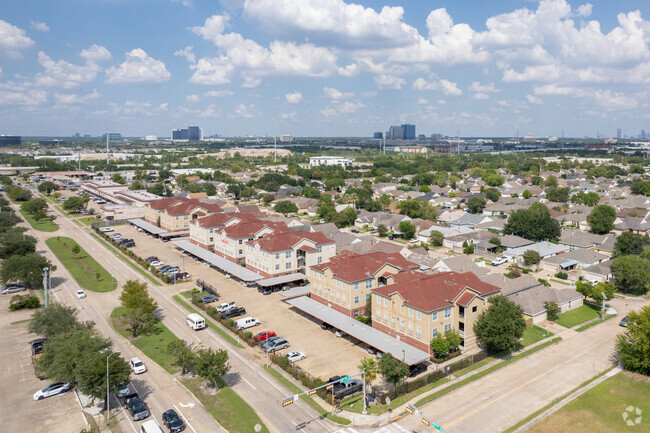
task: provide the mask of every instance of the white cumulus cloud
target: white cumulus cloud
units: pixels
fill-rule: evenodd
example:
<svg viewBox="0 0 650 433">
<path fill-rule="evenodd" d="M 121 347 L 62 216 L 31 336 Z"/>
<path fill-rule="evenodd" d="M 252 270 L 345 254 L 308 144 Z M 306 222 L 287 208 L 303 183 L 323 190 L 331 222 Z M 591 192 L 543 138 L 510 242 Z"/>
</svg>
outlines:
<svg viewBox="0 0 650 433">
<path fill-rule="evenodd" d="M 589 3 L 586 3 L 586 4 L 579 6 L 576 11 L 576 15 L 584 17 L 589 17 L 592 13 L 593 5 Z"/>
<path fill-rule="evenodd" d="M 295 104 L 300 103 L 303 99 L 303 95 L 299 92 L 293 92 L 295 93 L 290 93 L 285 95 L 286 100 L 291 104 Z"/>
<path fill-rule="evenodd" d="M 47 26 L 47 24 L 43 22 L 39 22 L 31 20 L 30 19 L 30 24 L 31 28 L 37 31 L 44 32 L 46 32 L 50 30 L 49 26 Z"/>
<path fill-rule="evenodd" d="M 85 65 L 76 65 L 63 60 L 55 61 L 44 52 L 40 51 L 38 55 L 39 62 L 44 69 L 44 72 L 38 73 L 35 77 L 35 83 L 37 86 L 58 87 L 69 89 L 79 86 L 82 83 L 86 83 L 94 81 L 101 68 L 94 63 L 88 63 Z"/>
<path fill-rule="evenodd" d="M 459 96 L 463 93 L 461 89 L 459 89 L 457 83 L 444 79 L 436 80 L 429 82 L 422 78 L 417 78 L 413 83 L 413 89 L 418 90 L 441 90 L 445 95 L 452 96 Z"/>
<path fill-rule="evenodd" d="M 324 96 L 329 99 L 337 100 L 342 99 L 348 99 L 354 97 L 354 93 L 350 92 L 342 92 L 335 88 L 325 87 L 323 89 Z"/>
<path fill-rule="evenodd" d="M 243 104 L 239 104 L 235 109 L 235 114 L 236 114 L 241 117 L 247 118 L 251 118 L 255 116 L 253 112 L 255 105 L 256 104 L 248 104 L 250 105 Z"/>
<path fill-rule="evenodd" d="M 196 61 L 195 55 L 193 52 L 193 46 L 186 46 L 184 49 L 178 50 L 174 52 L 175 57 L 176 56 L 181 56 L 185 58 L 189 63 L 194 64 Z"/>
<path fill-rule="evenodd" d="M 4 52 L 11 57 L 17 58 L 21 56 L 20 51 L 33 46 L 35 42 L 26 35 L 25 31 L 5 21 L 0 19 L 0 51 Z"/>
<path fill-rule="evenodd" d="M 138 48 L 126 53 L 126 60 L 118 67 L 111 67 L 106 72 L 107 79 L 106 82 L 110 84 L 144 84 L 161 83 L 169 80 L 171 75 L 167 70 L 164 62 L 155 59 L 149 56 L 143 49 Z"/>
<path fill-rule="evenodd" d="M 381 74 L 374 77 L 374 80 L 377 85 L 379 89 L 388 89 L 399 90 L 405 84 L 405 80 L 401 77 L 389 74 Z"/>
<path fill-rule="evenodd" d="M 88 61 L 104 61 L 109 60 L 113 57 L 110 52 L 106 47 L 94 44 L 88 48 L 81 51 L 80 56 L 84 58 Z"/>
</svg>

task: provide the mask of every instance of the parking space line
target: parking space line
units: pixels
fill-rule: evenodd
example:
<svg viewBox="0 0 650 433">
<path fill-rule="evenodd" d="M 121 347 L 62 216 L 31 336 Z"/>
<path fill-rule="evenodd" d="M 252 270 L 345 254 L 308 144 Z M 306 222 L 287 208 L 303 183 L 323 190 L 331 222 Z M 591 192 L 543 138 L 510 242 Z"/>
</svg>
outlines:
<svg viewBox="0 0 650 433">
<path fill-rule="evenodd" d="M 134 433 L 138 433 L 137 429 L 128 415 L 128 413 L 126 413 L 125 418 L 129 423 L 133 429 Z M 123 413 L 125 413 L 125 410 L 118 398 L 116 398 L 117 401 L 120 408 Z M 135 389 L 135 386 L 132 387 Z M 114 393 L 113 396 L 115 396 Z M 137 389 L 136 392 L 137 394 Z"/>
<path fill-rule="evenodd" d="M 177 406 L 175 403 L 173 406 L 178 412 L 185 421 L 186 425 L 188 425 L 194 433 L 198 433 L 196 431 L 182 412 Z M 216 418 L 215 421 L 216 423 Z M 217 423 L 218 425 L 218 422 Z"/>
</svg>

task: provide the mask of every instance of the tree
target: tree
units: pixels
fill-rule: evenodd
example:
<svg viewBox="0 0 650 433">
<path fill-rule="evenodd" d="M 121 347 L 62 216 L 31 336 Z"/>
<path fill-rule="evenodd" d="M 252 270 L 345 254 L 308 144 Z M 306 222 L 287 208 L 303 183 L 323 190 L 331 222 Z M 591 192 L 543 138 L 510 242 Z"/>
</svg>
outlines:
<svg viewBox="0 0 650 433">
<path fill-rule="evenodd" d="M 483 178 L 484 182 L 488 185 L 492 187 L 498 187 L 502 185 L 503 185 L 505 178 L 502 176 L 494 174 L 490 174 Z"/>
<path fill-rule="evenodd" d="M 384 224 L 380 224 L 377 228 L 379 236 L 382 237 L 386 236 L 387 232 L 388 234 L 388 229 Z"/>
<path fill-rule="evenodd" d="M 45 181 L 38 185 L 38 191 L 42 193 L 46 193 L 48 196 L 53 191 L 55 191 L 59 189 L 58 185 L 51 181 Z"/>
<path fill-rule="evenodd" d="M 33 315 L 28 328 L 30 333 L 36 334 L 50 339 L 59 334 L 66 334 L 75 330 L 90 329 L 95 325 L 92 321 L 84 322 L 79 322 L 77 318 L 78 310 L 74 307 L 70 307 L 57 303 L 52 303 L 47 309 L 37 310 Z"/>
<path fill-rule="evenodd" d="M 177 339 L 169 343 L 167 348 L 167 352 L 174 360 L 171 364 L 182 368 L 181 374 L 185 374 L 192 367 L 196 357 L 194 343 L 188 343 L 184 340 Z"/>
<path fill-rule="evenodd" d="M 473 243 L 470 243 L 466 241 L 464 241 L 462 245 L 463 249 L 463 254 L 470 255 L 474 253 L 475 249 L 475 247 Z"/>
<path fill-rule="evenodd" d="M 443 246 L 444 236 L 440 231 L 435 230 L 430 232 L 430 243 L 434 246 Z"/>
<path fill-rule="evenodd" d="M 446 339 L 449 352 L 455 352 L 459 347 L 463 340 L 460 335 L 458 331 L 454 329 L 450 329 L 445 332 L 445 339 Z"/>
<path fill-rule="evenodd" d="M 42 274 L 45 267 L 49 267 L 52 272 L 56 269 L 44 256 L 35 253 L 32 253 L 22 256 L 15 255 L 7 258 L 0 263 L 0 280 L 3 284 L 13 280 L 28 282 L 34 287 L 41 288 L 43 278 Z"/>
<path fill-rule="evenodd" d="M 616 348 L 618 358 L 624 368 L 630 371 L 636 372 L 647 376 L 650 375 L 650 306 L 645 306 L 638 311 L 632 311 L 628 313 L 629 322 L 625 334 L 619 334 L 617 338 Z"/>
<path fill-rule="evenodd" d="M 144 186 L 140 180 L 134 180 L 129 187 L 129 190 L 143 190 L 144 188 Z"/>
<path fill-rule="evenodd" d="M 556 302 L 550 301 L 548 301 L 544 303 L 544 308 L 546 309 L 547 313 L 547 320 L 554 321 L 558 319 L 560 312 L 561 311 L 559 307 Z"/>
<path fill-rule="evenodd" d="M 553 188 L 557 187 L 557 177 L 550 175 L 544 181 L 544 186 L 547 188 Z"/>
<path fill-rule="evenodd" d="M 640 255 L 646 247 L 650 246 L 650 236 L 646 235 L 635 234 L 630 232 L 625 232 L 616 237 L 613 253 L 613 258 L 629 255 Z"/>
<path fill-rule="evenodd" d="M 62 206 L 64 210 L 71 211 L 78 209 L 83 207 L 83 200 L 80 196 L 69 197 L 66 201 L 64 201 Z"/>
<path fill-rule="evenodd" d="M 499 190 L 495 188 L 490 188 L 486 190 L 485 189 L 485 194 L 486 198 L 493 202 L 497 202 L 500 198 L 501 194 Z"/>
<path fill-rule="evenodd" d="M 393 387 L 404 378 L 408 375 L 409 369 L 407 365 L 394 357 L 389 353 L 385 353 L 380 359 L 378 365 L 378 369 L 385 381 L 393 384 Z"/>
<path fill-rule="evenodd" d="M 3 259 L 13 256 L 22 256 L 36 252 L 36 240 L 34 237 L 25 235 L 25 229 L 21 228 L 12 228 L 0 234 L 0 258 Z"/>
<path fill-rule="evenodd" d="M 569 199 L 569 189 L 567 188 L 552 187 L 552 188 L 547 189 L 547 199 L 554 202 L 567 202 Z"/>
<path fill-rule="evenodd" d="M 433 352 L 437 358 L 443 358 L 448 352 L 448 344 L 445 338 L 442 333 L 437 333 L 432 339 L 430 343 L 431 348 Z"/>
<path fill-rule="evenodd" d="M 403 239 L 411 239 L 414 237 L 415 233 L 415 228 L 411 222 L 407 221 L 401 221 L 399 224 L 399 230 L 402 234 Z"/>
<path fill-rule="evenodd" d="M 76 257 L 78 256 L 81 251 L 81 249 L 78 244 L 75 243 L 71 249 L 71 253 Z"/>
<path fill-rule="evenodd" d="M 500 295 L 489 298 L 489 307 L 480 314 L 474 325 L 474 331 L 480 344 L 486 348 L 490 353 L 496 353 L 513 348 L 522 336 L 526 327 L 526 323 L 523 317 L 523 309 L 519 306 L 505 297 Z"/>
<path fill-rule="evenodd" d="M 157 183 L 152 186 L 148 188 L 147 189 L 148 192 L 155 195 L 161 196 L 165 196 L 166 194 L 166 189 L 163 183 Z"/>
<path fill-rule="evenodd" d="M 48 215 L 46 211 L 42 210 L 38 210 L 32 215 L 34 219 L 38 224 L 40 221 L 45 219 L 48 218 Z"/>
<path fill-rule="evenodd" d="M 626 293 L 643 294 L 647 292 L 650 284 L 650 260 L 638 256 L 630 255 L 616 258 L 612 261 L 610 269 L 615 281 L 617 287 Z"/>
<path fill-rule="evenodd" d="M 283 201 L 279 201 L 279 202 L 275 204 L 274 209 L 276 212 L 281 213 L 285 216 L 291 213 L 295 213 L 299 210 L 296 204 L 290 201 L 286 200 Z"/>
<path fill-rule="evenodd" d="M 607 205 L 597 205 L 587 217 L 587 222 L 591 228 L 591 232 L 597 234 L 605 234 L 610 232 L 613 228 L 616 217 L 616 213 L 615 209 Z"/>
<path fill-rule="evenodd" d="M 435 221 L 437 217 L 437 211 L 435 207 L 425 200 L 413 199 L 409 198 L 398 203 L 397 207 L 402 215 L 406 215 L 412 219 L 417 218 L 426 219 Z"/>
<path fill-rule="evenodd" d="M 129 326 L 132 332 L 132 337 L 136 337 L 141 330 L 144 331 L 150 328 L 158 322 L 157 317 L 153 313 L 158 307 L 154 299 L 149 296 L 146 286 L 146 283 L 133 280 L 129 280 L 124 286 L 120 298 L 121 303 L 125 310 L 120 319 L 121 321 Z"/>
<path fill-rule="evenodd" d="M 557 240 L 561 232 L 560 222 L 552 218 L 548 209 L 544 204 L 537 202 L 531 205 L 528 209 L 515 210 L 508 219 L 504 227 L 504 234 L 513 234 L 533 241 L 550 240 Z"/>
<path fill-rule="evenodd" d="M 467 202 L 467 206 L 471 213 L 476 214 L 481 213 L 485 207 L 486 205 L 486 201 L 484 198 L 480 197 L 471 197 Z"/>
<path fill-rule="evenodd" d="M 111 180 L 116 183 L 121 184 L 125 184 L 126 182 L 122 175 L 118 173 L 116 173 L 112 175 Z"/>
<path fill-rule="evenodd" d="M 230 366 L 228 363 L 228 353 L 224 350 L 218 350 L 216 351 L 211 348 L 202 348 L 198 350 L 194 363 L 194 370 L 198 376 L 208 381 L 214 388 L 218 389 L 225 385 L 222 377 L 230 370 Z"/>
<path fill-rule="evenodd" d="M 105 398 L 107 394 L 106 361 L 107 356 L 106 353 L 111 352 L 113 348 L 109 348 L 103 352 L 98 352 L 86 351 L 82 358 L 82 362 L 78 368 L 78 372 L 79 380 L 77 385 L 79 390 L 85 394 L 97 399 L 104 399 L 104 408 L 106 404 Z M 129 382 L 131 374 L 130 364 L 119 355 L 114 355 L 109 358 L 108 378 L 109 382 L 108 385 L 110 390 L 116 390 L 116 386 Z"/>
<path fill-rule="evenodd" d="M 365 371 L 365 379 L 368 384 L 375 380 L 376 380 L 378 372 L 378 365 L 375 358 L 369 357 L 365 357 L 360 360 L 360 363 L 357 368 L 362 371 Z"/>
<path fill-rule="evenodd" d="M 265 194 L 262 199 L 264 204 L 267 205 L 268 205 L 276 198 L 272 195 L 270 194 Z"/>
<path fill-rule="evenodd" d="M 36 198 L 21 204 L 21 210 L 29 214 L 34 214 L 40 210 L 44 211 L 48 209 L 48 205 L 46 200 L 42 198 Z"/>
<path fill-rule="evenodd" d="M 497 236 L 493 236 L 487 241 L 490 243 L 497 246 L 497 247 L 501 247 L 501 239 L 498 237 Z"/>
<path fill-rule="evenodd" d="M 540 255 L 537 251 L 531 250 L 527 250 L 522 254 L 523 260 L 525 265 L 530 267 L 530 266 L 539 264 L 541 260 L 541 256 Z"/>
<path fill-rule="evenodd" d="M 522 196 L 524 199 L 528 199 L 531 198 L 532 195 L 531 192 L 527 189 L 522 192 Z"/>
</svg>

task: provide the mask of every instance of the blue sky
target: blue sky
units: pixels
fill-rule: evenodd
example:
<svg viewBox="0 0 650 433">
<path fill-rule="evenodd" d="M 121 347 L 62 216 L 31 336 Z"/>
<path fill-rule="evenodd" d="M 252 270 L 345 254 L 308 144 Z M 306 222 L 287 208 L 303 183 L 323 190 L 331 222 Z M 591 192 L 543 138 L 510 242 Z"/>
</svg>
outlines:
<svg viewBox="0 0 650 433">
<path fill-rule="evenodd" d="M 397 123 L 415 123 L 418 134 L 439 133 L 466 136 L 561 136 L 615 136 L 619 126 L 625 135 L 637 136 L 643 128 L 650 132 L 649 89 L 650 73 L 650 7 L 648 1 L 507 0 L 492 2 L 474 0 L 386 2 L 374 1 L 310 0 L 34 0 L 6 2 L 0 13 L 0 133 L 30 135 L 102 134 L 106 129 L 130 136 L 169 136 L 172 128 L 200 125 L 206 135 L 291 134 L 297 136 L 369 136 Z"/>
</svg>

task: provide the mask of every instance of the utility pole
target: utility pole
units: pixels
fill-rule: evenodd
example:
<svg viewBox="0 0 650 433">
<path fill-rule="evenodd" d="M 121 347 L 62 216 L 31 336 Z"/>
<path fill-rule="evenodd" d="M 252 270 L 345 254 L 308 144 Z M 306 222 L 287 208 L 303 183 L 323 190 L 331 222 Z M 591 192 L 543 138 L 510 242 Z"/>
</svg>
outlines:
<svg viewBox="0 0 650 433">
<path fill-rule="evenodd" d="M 78 171 L 81 171 L 81 167 L 80 162 L 81 164 L 80 149 L 80 145 L 78 148 Z"/>
<path fill-rule="evenodd" d="M 110 164 L 109 151 L 109 134 L 107 130 L 106 135 L 106 160 L 107 164 Z"/>
<path fill-rule="evenodd" d="M 277 162 L 277 139 L 275 135 L 274 136 L 274 162 Z"/>
<path fill-rule="evenodd" d="M 43 270 L 43 278 L 44 292 L 45 306 L 47 309 L 48 303 L 48 267 L 44 267 Z"/>
</svg>

